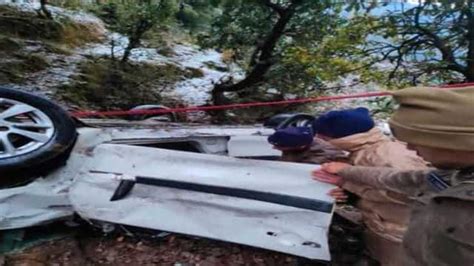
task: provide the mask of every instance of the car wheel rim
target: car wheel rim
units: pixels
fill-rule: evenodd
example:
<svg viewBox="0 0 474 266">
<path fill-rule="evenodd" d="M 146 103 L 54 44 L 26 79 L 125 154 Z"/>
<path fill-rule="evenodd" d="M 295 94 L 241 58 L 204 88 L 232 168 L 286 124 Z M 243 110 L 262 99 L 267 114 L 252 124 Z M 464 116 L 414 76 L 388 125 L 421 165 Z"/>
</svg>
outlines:
<svg viewBox="0 0 474 266">
<path fill-rule="evenodd" d="M 30 105 L 14 100 L 4 98 L 0 98 L 0 159 L 8 158 L 23 155 L 37 150 L 49 142 L 54 136 L 55 128 L 51 119 L 42 111 Z"/>
</svg>

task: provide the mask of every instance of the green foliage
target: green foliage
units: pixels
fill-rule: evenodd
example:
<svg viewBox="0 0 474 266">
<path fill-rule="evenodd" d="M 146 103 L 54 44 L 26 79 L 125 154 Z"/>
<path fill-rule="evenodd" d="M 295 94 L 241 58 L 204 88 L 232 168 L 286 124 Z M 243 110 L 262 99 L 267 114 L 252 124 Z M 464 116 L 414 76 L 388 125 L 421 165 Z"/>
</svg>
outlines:
<svg viewBox="0 0 474 266">
<path fill-rule="evenodd" d="M 253 46 L 263 37 L 269 32 L 275 20 L 275 17 L 270 10 L 256 1 L 242 0 L 228 1 L 223 3 L 221 15 L 215 18 L 209 31 L 199 36 L 199 42 L 204 47 L 209 47 L 226 48 L 235 50 L 237 58 L 243 59 Z"/>
<path fill-rule="evenodd" d="M 301 96 L 315 93 L 328 81 L 335 81 L 351 73 L 355 74 L 361 83 L 374 82 L 393 88 L 404 87 L 424 83 L 441 83 L 465 80 L 474 81 L 474 1 L 425 1 L 417 7 L 392 11 L 381 17 L 369 16 L 372 9 L 389 5 L 389 2 L 366 1 L 351 1 L 344 3 L 333 1 L 310 1 L 300 0 L 302 4 L 297 10 L 275 48 L 272 67 L 265 75 L 265 81 L 258 84 L 258 90 L 265 92 L 276 92 L 282 95 L 294 95 Z M 198 41 L 205 47 L 214 47 L 233 51 L 233 59 L 249 72 L 255 64 L 256 52 L 279 18 L 278 14 L 267 5 L 268 2 L 286 7 L 292 0 L 267 1 L 257 0 L 221 1 L 222 14 L 214 19 L 211 27 L 207 33 L 199 36 Z"/>
<path fill-rule="evenodd" d="M 182 0 L 179 4 L 178 12 L 176 14 L 176 19 L 184 28 L 189 29 L 191 33 L 198 32 L 204 30 L 208 28 L 210 24 L 212 19 L 219 14 L 219 8 L 220 0 L 215 0 L 211 1 L 207 0 Z"/>
<path fill-rule="evenodd" d="M 396 105 L 394 99 L 391 97 L 377 97 L 377 98 L 369 100 L 368 99 L 368 103 L 374 117 L 379 118 L 385 120 L 389 118 L 394 111 Z"/>
<path fill-rule="evenodd" d="M 176 12 L 177 6 L 174 1 L 158 0 L 159 1 L 153 0 L 148 1 L 142 0 L 137 1 L 131 0 L 122 1 L 118 0 L 112 0 L 101 6 L 99 8 L 96 12 L 109 26 L 114 31 L 124 34 L 128 36 L 134 33 L 139 24 L 147 25 L 148 28 L 163 26 L 170 22 L 171 18 L 170 14 Z"/>
<path fill-rule="evenodd" d="M 370 16 L 357 16 L 350 19 L 343 21 L 336 27 L 332 33 L 324 36 L 318 43 L 310 45 L 290 47 L 284 54 L 283 61 L 284 65 L 293 65 L 298 64 L 302 66 L 304 72 L 310 77 L 315 77 L 320 81 L 336 81 L 347 74 L 354 73 L 359 76 L 361 82 L 379 81 L 383 80 L 384 73 L 376 68 L 374 64 L 377 60 L 368 56 L 365 52 L 366 41 L 369 35 L 374 33 L 379 26 L 377 19 Z"/>
<path fill-rule="evenodd" d="M 454 1 L 442 0 L 440 1 L 423 1 L 416 5 L 404 10 L 390 12 L 379 19 L 382 26 L 378 34 L 385 39 L 370 40 L 372 54 L 385 59 L 394 65 L 387 74 L 387 79 L 394 85 L 429 83 L 459 82 L 463 80 L 474 81 L 474 2 L 464 0 Z"/>
<path fill-rule="evenodd" d="M 75 10 L 87 9 L 93 5 L 93 3 L 87 1 L 79 0 L 48 0 L 48 4 L 61 7 L 64 8 Z"/>
<path fill-rule="evenodd" d="M 377 19 L 366 15 L 348 18 L 341 16 L 340 12 L 345 5 L 328 1 L 317 1 L 303 0 L 286 28 L 285 32 L 278 42 L 275 50 L 274 63 L 268 72 L 264 83 L 259 84 L 258 90 L 282 95 L 307 96 L 317 93 L 319 89 L 324 87 L 324 81 L 334 81 L 347 74 L 356 72 L 361 75 L 362 79 L 369 81 L 380 79 L 381 75 L 375 68 L 371 67 L 374 61 L 364 53 L 363 49 L 367 36 L 373 33 L 379 27 Z M 240 0 L 222 2 L 222 15 L 216 18 L 209 32 L 199 37 L 200 44 L 206 47 L 215 47 L 223 49 L 231 49 L 234 53 L 234 58 L 245 70 L 249 71 L 255 62 L 255 56 L 254 52 L 262 43 L 280 16 L 261 1 L 257 0 Z M 273 1 L 285 6 L 290 1 Z"/>
<path fill-rule="evenodd" d="M 161 28 L 165 27 L 171 22 L 172 16 L 177 10 L 177 5 L 175 1 L 167 0 L 137 0 L 139 1 L 127 0 L 124 1 L 118 0 L 106 2 L 108 3 L 102 6 L 101 6 L 97 12 L 102 19 L 107 23 L 112 30 L 123 34 L 127 36 L 129 41 L 128 45 L 125 49 L 121 62 L 126 63 L 131 53 L 131 50 L 140 46 L 142 39 L 146 33 L 153 29 Z"/>
<path fill-rule="evenodd" d="M 150 25 L 150 28 L 163 25 L 169 22 L 171 17 L 170 14 L 176 13 L 176 4 L 172 1 L 163 0 L 135 1 L 128 0 L 126 1 L 108 1 L 108 7 L 116 6 L 116 19 L 110 21 L 112 29 L 118 32 L 128 35 L 132 34 L 137 29 L 139 23 Z"/>
</svg>

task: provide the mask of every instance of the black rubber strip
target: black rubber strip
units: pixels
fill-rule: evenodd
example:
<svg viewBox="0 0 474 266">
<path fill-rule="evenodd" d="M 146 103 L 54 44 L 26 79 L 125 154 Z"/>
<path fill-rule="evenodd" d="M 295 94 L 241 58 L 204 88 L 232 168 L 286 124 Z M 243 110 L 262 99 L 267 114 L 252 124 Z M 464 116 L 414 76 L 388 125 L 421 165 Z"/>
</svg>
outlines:
<svg viewBox="0 0 474 266">
<path fill-rule="evenodd" d="M 301 197 L 278 194 L 269 192 L 263 192 L 245 189 L 225 187 L 219 186 L 198 184 L 189 182 L 178 181 L 154 178 L 136 176 L 136 183 L 164 187 L 180 189 L 213 194 L 254 200 L 259 201 L 272 203 L 287 206 L 327 213 L 331 213 L 333 207 L 332 203 L 314 199 L 310 199 Z"/>
<path fill-rule="evenodd" d="M 135 184 L 135 181 L 131 180 L 121 180 L 119 184 L 119 185 L 114 192 L 114 193 L 110 199 L 110 201 L 116 201 L 126 197 L 133 188 Z"/>
</svg>

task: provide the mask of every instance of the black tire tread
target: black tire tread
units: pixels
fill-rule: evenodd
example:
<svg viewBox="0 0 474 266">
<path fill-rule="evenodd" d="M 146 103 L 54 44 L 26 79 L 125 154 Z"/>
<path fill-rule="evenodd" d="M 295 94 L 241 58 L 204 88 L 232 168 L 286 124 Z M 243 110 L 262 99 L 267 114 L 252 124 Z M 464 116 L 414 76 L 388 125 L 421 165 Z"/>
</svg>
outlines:
<svg viewBox="0 0 474 266">
<path fill-rule="evenodd" d="M 28 104 L 39 109 L 47 115 L 52 121 L 56 129 L 52 139 L 40 148 L 27 154 L 17 156 L 0 160 L 0 186 L 4 186 L 10 184 L 15 184 L 20 181 L 29 179 L 31 177 L 38 177 L 43 175 L 50 170 L 65 162 L 77 137 L 76 127 L 74 121 L 65 110 L 58 105 L 44 98 L 28 93 L 13 89 L 8 88 L 4 86 L 0 86 L 0 98 L 7 98 Z"/>
</svg>

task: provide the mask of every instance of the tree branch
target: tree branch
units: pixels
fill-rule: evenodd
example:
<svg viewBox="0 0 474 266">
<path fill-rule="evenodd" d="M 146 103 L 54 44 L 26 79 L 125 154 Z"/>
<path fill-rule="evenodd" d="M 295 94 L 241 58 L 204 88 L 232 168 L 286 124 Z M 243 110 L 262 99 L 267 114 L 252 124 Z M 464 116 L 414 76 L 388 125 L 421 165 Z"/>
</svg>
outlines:
<svg viewBox="0 0 474 266">
<path fill-rule="evenodd" d="M 262 0 L 263 4 L 264 4 L 272 9 L 281 16 L 282 15 L 284 14 L 285 10 L 286 9 L 278 4 L 272 2 L 272 0 Z"/>
<path fill-rule="evenodd" d="M 441 52 L 443 60 L 447 63 L 446 68 L 450 70 L 456 71 L 464 74 L 466 71 L 466 69 L 456 61 L 456 59 L 452 50 L 446 43 L 443 39 L 439 37 L 436 33 L 424 27 L 420 23 L 420 15 L 424 8 L 429 2 L 428 0 L 423 6 L 415 8 L 414 26 L 418 31 L 421 34 L 425 36 L 432 41 L 434 47 L 435 47 Z"/>
</svg>

